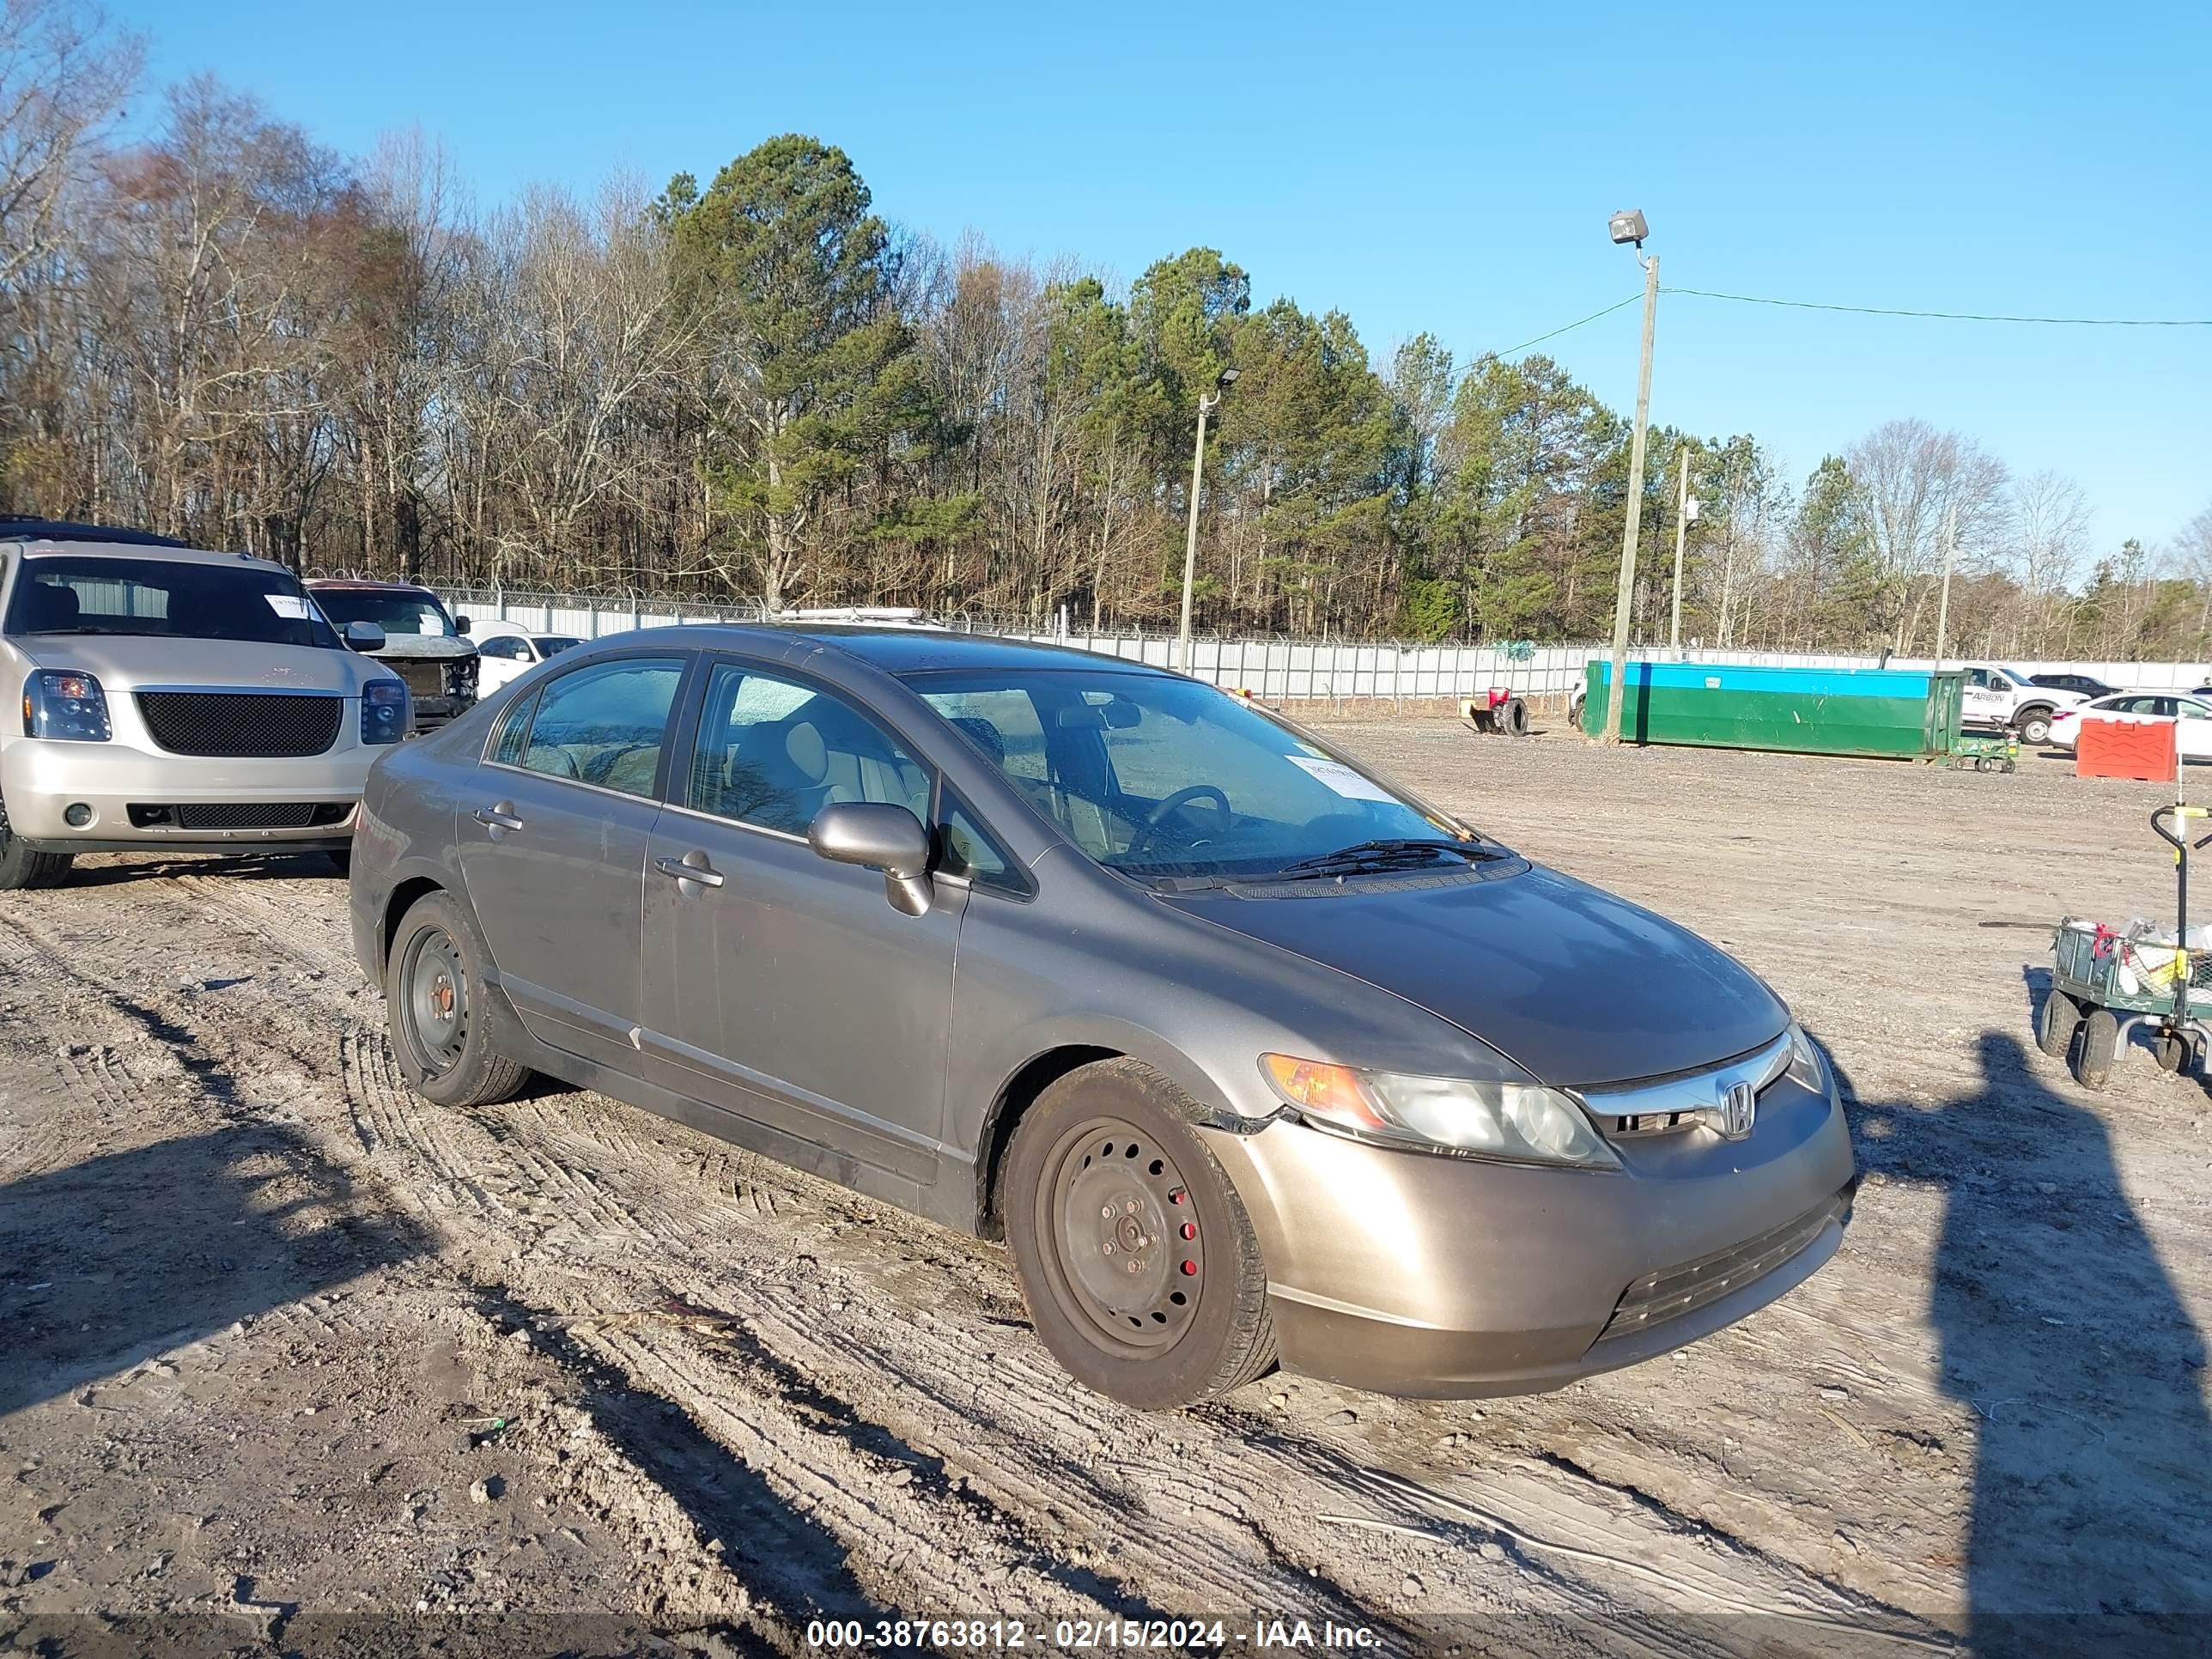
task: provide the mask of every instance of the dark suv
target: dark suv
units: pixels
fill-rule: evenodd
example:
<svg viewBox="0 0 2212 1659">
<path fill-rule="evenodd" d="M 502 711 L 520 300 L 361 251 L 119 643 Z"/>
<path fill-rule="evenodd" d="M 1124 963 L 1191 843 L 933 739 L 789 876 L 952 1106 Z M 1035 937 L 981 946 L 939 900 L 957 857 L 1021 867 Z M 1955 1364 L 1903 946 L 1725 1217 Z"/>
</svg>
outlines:
<svg viewBox="0 0 2212 1659">
<path fill-rule="evenodd" d="M 2121 689 L 2109 684 L 2092 676 L 2074 672 L 2060 672 L 2030 675 L 2028 678 L 2031 684 L 2045 688 L 2075 692 L 2092 700 L 2112 695 Z"/>
<path fill-rule="evenodd" d="M 341 631 L 352 623 L 369 623 L 384 629 L 386 644 L 369 653 L 402 676 L 413 698 L 415 728 L 419 732 L 438 728 L 473 705 L 477 696 L 478 661 L 476 646 L 468 639 L 469 619 L 453 616 L 434 592 L 411 583 L 328 579 L 308 581 L 305 586 L 327 618 Z"/>
</svg>

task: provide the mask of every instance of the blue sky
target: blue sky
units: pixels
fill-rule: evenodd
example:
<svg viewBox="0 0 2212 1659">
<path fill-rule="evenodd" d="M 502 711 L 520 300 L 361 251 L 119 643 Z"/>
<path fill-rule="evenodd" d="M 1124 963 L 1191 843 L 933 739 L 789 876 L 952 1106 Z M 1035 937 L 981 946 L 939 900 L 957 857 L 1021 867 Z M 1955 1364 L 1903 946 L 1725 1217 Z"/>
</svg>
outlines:
<svg viewBox="0 0 2212 1659">
<path fill-rule="evenodd" d="M 1427 327 L 1462 356 L 1511 346 L 1636 291 L 1640 275 L 1603 233 L 1613 209 L 1642 206 L 1668 284 L 1796 299 L 1936 309 L 2129 317 L 2212 317 L 2212 250 L 2200 237 L 2212 151 L 2201 79 L 2212 50 L 2212 6 L 1905 5 L 1588 6 L 1006 6 L 471 3 L 306 6 L 274 0 L 110 0 L 113 15 L 149 35 L 155 82 L 210 70 L 344 151 L 366 152 L 381 131 L 416 125 L 436 136 L 483 204 L 541 179 L 587 187 L 617 167 L 658 184 L 679 169 L 706 176 L 767 135 L 803 130 L 848 149 L 888 217 L 951 243 L 972 227 L 1007 252 L 1073 256 L 1126 281 L 1158 256 L 1212 244 L 1253 273 L 1255 295 L 1347 311 L 1380 362 L 1397 340 Z M 1884 418 L 1912 415 L 1971 434 L 2021 473 L 2053 465 L 2081 480 L 2095 507 L 2098 547 L 2166 538 L 2212 500 L 2212 329 L 2053 329 L 1829 316 L 1668 295 L 1662 298 L 1652 416 L 1705 434 L 1755 433 L 1797 476 Z M 1546 348 L 1618 408 L 1632 402 L 1638 312 L 1631 306 Z"/>
</svg>

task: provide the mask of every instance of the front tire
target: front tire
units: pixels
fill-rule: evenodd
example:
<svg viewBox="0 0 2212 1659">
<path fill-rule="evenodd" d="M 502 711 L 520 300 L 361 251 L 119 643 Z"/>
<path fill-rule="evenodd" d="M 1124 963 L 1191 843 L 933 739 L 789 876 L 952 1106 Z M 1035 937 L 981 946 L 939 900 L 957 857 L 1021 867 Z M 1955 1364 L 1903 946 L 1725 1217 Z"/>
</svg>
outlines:
<svg viewBox="0 0 2212 1659">
<path fill-rule="evenodd" d="M 2100 1091 L 2107 1087 L 2118 1050 L 2118 1027 L 2117 1018 L 2110 1010 L 2098 1007 L 2084 1020 L 2080 1054 L 2076 1062 L 2076 1078 L 2085 1087 Z"/>
<path fill-rule="evenodd" d="M 72 862 L 70 854 L 36 851 L 27 847 L 12 834 L 3 800 L 0 802 L 0 891 L 24 890 L 57 885 L 65 878 Z"/>
<path fill-rule="evenodd" d="M 2045 1054 L 2063 1061 L 2067 1056 L 2083 1019 L 2080 1006 L 2069 994 L 2054 989 L 2047 994 L 2037 1015 L 2036 1031 L 2039 1045 Z"/>
<path fill-rule="evenodd" d="M 496 1052 L 491 1045 L 486 966 L 489 953 L 471 921 L 449 894 L 428 893 L 409 909 L 393 939 L 386 965 L 386 1002 L 395 1059 L 407 1085 L 427 1099 L 447 1106 L 477 1106 L 507 1100 L 519 1091 L 530 1075 L 527 1066 Z"/>
<path fill-rule="evenodd" d="M 2040 747 L 2047 744 L 2051 732 L 2052 711 L 2046 708 L 2032 708 L 2018 716 L 2018 726 L 2021 742 L 2031 746 Z"/>
<path fill-rule="evenodd" d="M 1021 1121 L 1009 1152 L 1002 1204 L 1009 1241 L 1032 1322 L 1047 1347 L 1077 1382 L 1139 1410 L 1175 1410 L 1229 1393 L 1253 1381 L 1274 1364 L 1274 1338 L 1258 1243 L 1237 1191 L 1191 1125 L 1198 1109 L 1167 1079 L 1133 1060 L 1115 1060 L 1079 1068 L 1048 1086 Z"/>
</svg>

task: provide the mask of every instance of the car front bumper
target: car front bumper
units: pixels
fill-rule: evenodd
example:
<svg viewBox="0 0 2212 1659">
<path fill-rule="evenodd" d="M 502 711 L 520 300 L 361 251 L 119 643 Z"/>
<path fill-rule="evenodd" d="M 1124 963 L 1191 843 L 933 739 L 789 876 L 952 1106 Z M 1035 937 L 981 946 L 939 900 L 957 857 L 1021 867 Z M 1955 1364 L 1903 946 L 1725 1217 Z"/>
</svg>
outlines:
<svg viewBox="0 0 2212 1659">
<path fill-rule="evenodd" d="M 5 802 L 10 833 L 36 850 L 58 853 L 129 852 L 226 852 L 265 848 L 306 851 L 343 849 L 350 842 L 367 771 L 385 748 L 361 746 L 349 737 L 325 754 L 303 758 L 215 758 L 177 756 L 137 748 L 125 742 L 74 743 L 23 738 L 0 748 L 0 799 Z M 304 814 L 279 809 L 313 809 L 318 820 L 295 827 L 252 827 L 256 817 L 282 821 Z M 168 809 L 169 823 L 134 823 L 132 808 Z M 90 810 L 86 823 L 72 825 L 64 814 L 80 805 Z"/>
<path fill-rule="evenodd" d="M 1839 1247 L 1856 1181 L 1840 1104 L 1784 1079 L 1761 1096 L 1759 1127 L 1743 1142 L 1722 1141 L 1704 1128 L 1620 1145 L 1623 1170 L 1582 1173 L 1392 1150 L 1279 1120 L 1255 1132 L 1200 1131 L 1244 1198 L 1266 1261 L 1279 1355 L 1286 1369 L 1380 1393 L 1425 1397 L 1468 1397 L 1540 1391 L 1661 1354 L 1733 1323 L 1808 1279 Z"/>
<path fill-rule="evenodd" d="M 411 708 L 414 732 L 421 734 L 439 729 L 472 707 L 477 700 L 474 695 L 427 695 L 413 699 Z"/>
</svg>

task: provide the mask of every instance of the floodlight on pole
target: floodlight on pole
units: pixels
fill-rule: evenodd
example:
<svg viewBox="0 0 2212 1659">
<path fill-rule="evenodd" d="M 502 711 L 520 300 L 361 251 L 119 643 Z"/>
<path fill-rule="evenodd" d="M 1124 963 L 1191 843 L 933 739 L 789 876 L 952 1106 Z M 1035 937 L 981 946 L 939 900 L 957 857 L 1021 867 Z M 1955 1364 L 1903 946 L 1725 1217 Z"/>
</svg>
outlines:
<svg viewBox="0 0 2212 1659">
<path fill-rule="evenodd" d="M 1608 228 L 1614 244 L 1633 244 L 1646 275 L 1638 386 L 1632 443 L 1626 519 L 1612 638 L 1609 688 L 1602 740 L 1611 744 L 1620 742 L 1628 637 L 1632 617 L 1645 458 L 1656 300 L 1659 289 L 1659 262 L 1656 255 L 1644 255 L 1641 245 L 1650 231 L 1641 210 L 1629 210 L 1613 214 Z"/>
<path fill-rule="evenodd" d="M 1176 665 L 1186 674 L 1190 672 L 1193 594 L 1204 451 L 1208 413 L 1240 377 L 1240 371 L 1232 366 L 1221 370 L 1216 378 L 1214 392 L 1201 395 L 1199 404 L 1197 433 L 1188 507 L 1186 556 L 1182 580 L 1181 613 Z"/>
</svg>

